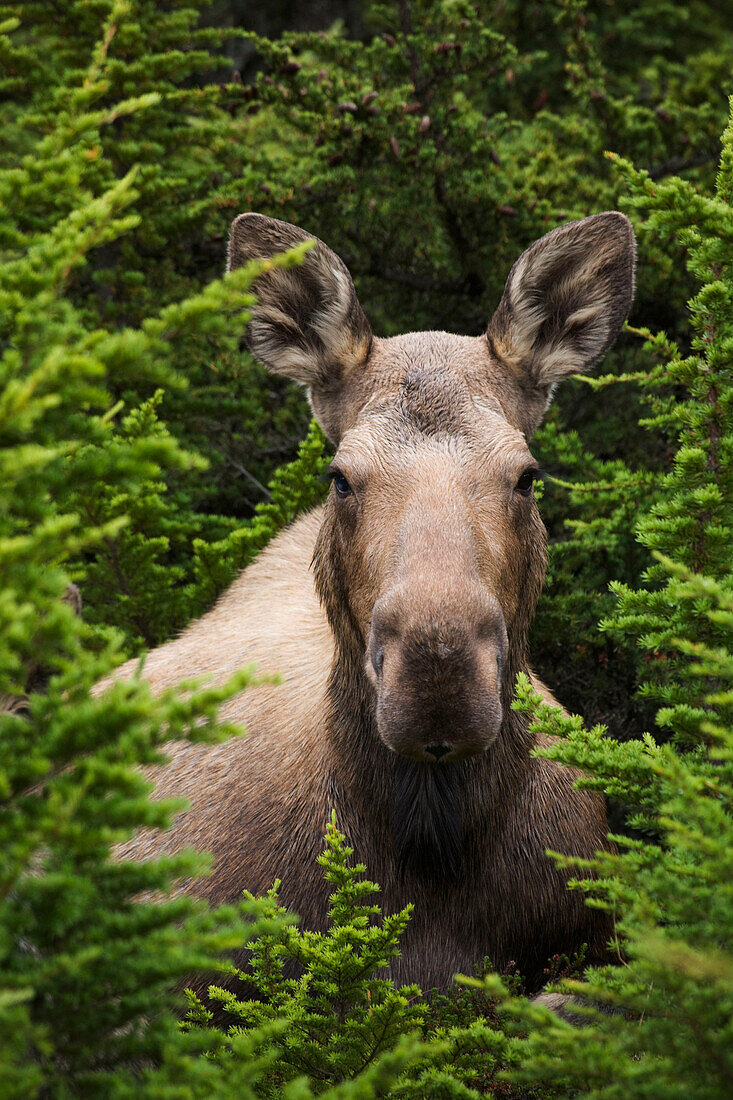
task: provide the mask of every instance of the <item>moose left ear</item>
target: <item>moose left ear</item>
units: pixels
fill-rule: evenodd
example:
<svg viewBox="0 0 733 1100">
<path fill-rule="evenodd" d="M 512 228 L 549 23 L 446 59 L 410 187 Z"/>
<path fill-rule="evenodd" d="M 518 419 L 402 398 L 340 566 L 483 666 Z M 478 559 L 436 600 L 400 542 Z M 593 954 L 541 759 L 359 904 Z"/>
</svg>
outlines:
<svg viewBox="0 0 733 1100">
<path fill-rule="evenodd" d="M 551 398 L 555 384 L 569 374 L 584 372 L 605 353 L 622 327 L 630 309 L 634 291 L 635 239 L 630 221 L 619 212 L 606 212 L 560 226 L 541 238 L 525 251 L 511 269 L 500 303 L 488 326 L 487 336 L 492 353 L 509 369 L 521 392 L 518 426 L 530 434 L 537 426 Z"/>
<path fill-rule="evenodd" d="M 350 274 L 341 259 L 324 244 L 299 227 L 256 213 L 244 213 L 234 220 L 230 233 L 227 270 L 231 271 L 254 259 L 270 257 L 308 241 L 313 245 L 299 265 L 291 268 L 276 267 L 260 275 L 254 285 L 256 301 L 245 338 L 251 352 L 267 368 L 315 389 L 336 385 L 349 371 L 363 364 L 369 354 L 372 338 L 370 326 L 358 301 Z"/>
</svg>

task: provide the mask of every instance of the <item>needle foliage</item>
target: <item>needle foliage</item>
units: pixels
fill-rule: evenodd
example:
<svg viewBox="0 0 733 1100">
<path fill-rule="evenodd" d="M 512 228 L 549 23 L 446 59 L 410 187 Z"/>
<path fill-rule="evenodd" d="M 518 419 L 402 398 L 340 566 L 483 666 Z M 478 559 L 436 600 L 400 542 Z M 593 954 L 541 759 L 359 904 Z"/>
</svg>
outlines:
<svg viewBox="0 0 733 1100">
<path fill-rule="evenodd" d="M 267 39 L 247 0 L 211 6 L 200 0 L 19 0 L 0 7 L 0 807 L 0 1098 L 134 1097 L 307 1100 L 311 1097 L 705 1098 L 730 1095 L 733 1004 L 731 821 L 733 561 L 733 134 L 725 99 L 733 57 L 733 8 L 725 2 L 408 0 L 361 5 L 356 38 L 342 24 Z M 483 332 L 514 260 L 535 238 L 563 221 L 612 207 L 627 211 L 639 236 L 638 292 L 630 326 L 593 379 L 569 382 L 532 446 L 547 472 L 541 505 L 551 538 L 550 576 L 533 634 L 536 664 L 575 716 L 550 710 L 520 681 L 516 704 L 557 740 L 547 752 L 609 796 L 618 849 L 575 869 L 590 904 L 611 907 L 616 924 L 609 965 L 582 972 L 582 959 L 547 964 L 567 1000 L 562 1017 L 521 997 L 521 976 L 475 975 L 444 997 L 392 986 L 382 967 L 397 951 L 410 912 L 384 916 L 334 823 L 319 868 L 333 886 L 327 931 L 299 928 L 271 894 L 217 911 L 176 892 L 177 883 L 206 871 L 206 857 L 189 853 L 143 864 L 114 861 L 111 848 L 140 828 L 164 828 L 181 806 L 152 800 L 142 768 L 160 761 L 171 738 L 214 740 L 243 733 L 218 722 L 218 705 L 253 681 L 252 669 L 215 689 L 194 681 L 154 699 L 141 678 L 115 685 L 110 674 L 125 659 L 167 639 L 203 611 L 282 526 L 322 498 L 327 446 L 298 389 L 265 374 L 240 347 L 256 265 L 221 279 L 228 223 L 247 208 L 299 223 L 342 254 L 378 333 L 422 328 Z M 252 961 L 236 994 L 216 992 L 227 950 L 248 942 Z M 187 975 L 212 973 L 211 1004 L 183 1000 Z M 236 54 L 256 59 L 249 84 L 231 69 Z M 299 251 L 265 263 L 298 263 Z"/>
</svg>

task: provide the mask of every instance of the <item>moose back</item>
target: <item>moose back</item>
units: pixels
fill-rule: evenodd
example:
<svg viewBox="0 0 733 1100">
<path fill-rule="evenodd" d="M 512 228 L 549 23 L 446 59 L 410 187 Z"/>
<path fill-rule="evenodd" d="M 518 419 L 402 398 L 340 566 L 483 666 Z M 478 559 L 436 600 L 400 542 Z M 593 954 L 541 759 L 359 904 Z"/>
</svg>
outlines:
<svg viewBox="0 0 733 1100">
<path fill-rule="evenodd" d="M 140 833 L 120 853 L 138 859 L 189 846 L 213 853 L 213 872 L 185 888 L 216 903 L 235 901 L 244 889 L 262 893 L 279 877 L 282 899 L 310 928 L 324 925 L 329 891 L 315 864 L 331 812 L 381 891 L 388 912 L 413 901 L 416 908 L 392 976 L 428 987 L 445 985 L 488 955 L 498 969 L 514 963 L 536 989 L 548 956 L 588 944 L 591 957 L 603 955 L 609 932 L 606 915 L 566 888 L 566 876 L 544 853 L 549 849 L 586 858 L 607 843 L 603 797 L 573 788 L 577 773 L 533 756 L 527 718 L 510 710 L 517 673 L 524 670 L 549 702 L 555 700 L 529 669 L 528 632 L 545 575 L 545 534 L 532 489 L 539 472 L 528 445 L 562 377 L 585 370 L 604 354 L 625 320 L 633 295 L 634 239 L 628 219 L 612 211 L 560 226 L 536 242 L 514 264 L 497 310 L 480 338 L 426 331 L 382 340 L 373 335 L 343 261 L 318 240 L 298 267 L 270 269 L 256 281 L 257 303 L 245 336 L 251 351 L 267 368 L 307 385 L 313 411 L 335 447 L 328 501 L 283 532 L 198 622 L 149 655 L 143 672 L 157 691 L 196 675 L 220 682 L 246 663 L 283 680 L 249 690 L 225 704 L 222 717 L 245 724 L 250 734 L 214 747 L 178 744 L 155 778 L 159 796 L 184 796 L 191 804 L 167 833 Z M 282 251 L 310 238 L 303 230 L 257 214 L 238 216 L 230 235 L 229 268 Z M 132 675 L 138 664 L 132 661 L 116 675 Z"/>
</svg>

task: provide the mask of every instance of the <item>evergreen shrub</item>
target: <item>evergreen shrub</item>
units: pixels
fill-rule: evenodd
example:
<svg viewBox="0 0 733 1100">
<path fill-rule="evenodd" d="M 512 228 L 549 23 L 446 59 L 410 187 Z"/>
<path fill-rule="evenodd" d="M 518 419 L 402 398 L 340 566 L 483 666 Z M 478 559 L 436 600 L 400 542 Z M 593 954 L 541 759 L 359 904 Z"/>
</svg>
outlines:
<svg viewBox="0 0 733 1100">
<path fill-rule="evenodd" d="M 98 79 L 99 50 L 86 74 L 67 86 L 67 106 L 19 166 L 0 169 L 3 210 L 0 282 L 0 852 L 0 1094 L 7 1097 L 162 1095 L 210 1095 L 208 1066 L 195 1056 L 199 1044 L 178 1029 L 176 984 L 198 969 L 220 969 L 222 952 L 242 939 L 244 922 L 238 909 L 213 911 L 191 899 L 166 897 L 179 879 L 206 872 L 206 858 L 191 854 L 138 864 L 111 861 L 111 847 L 140 827 L 165 827 L 182 805 L 149 801 L 150 784 L 136 768 L 164 760 L 164 741 L 184 735 L 211 742 L 240 732 L 217 722 L 218 705 L 252 681 L 249 669 L 217 689 L 191 683 L 156 700 L 140 679 L 97 693 L 93 685 L 125 659 L 121 635 L 109 627 L 95 631 L 64 598 L 71 566 L 99 548 L 126 547 L 130 569 L 165 614 L 165 593 L 154 564 L 162 526 L 142 549 L 129 532 L 128 515 L 160 513 L 161 472 L 201 465 L 155 418 L 155 398 L 121 419 L 106 387 L 109 376 L 149 359 L 165 378 L 174 342 L 187 334 L 223 333 L 246 318 L 247 290 L 258 265 L 163 308 L 134 327 L 106 329 L 92 322 L 68 288 L 92 249 L 120 241 L 138 224 L 134 169 L 117 182 L 83 186 L 83 172 L 96 135 L 123 113 L 143 112 L 158 101 L 155 95 L 132 98 L 112 110 L 90 107 Z M 48 209 L 36 224 L 28 215 L 32 197 L 44 193 Z M 5 57 L 15 58 L 12 20 L 3 24 Z M 264 928 L 273 924 L 256 906 L 241 907 Z"/>
<path fill-rule="evenodd" d="M 728 1097 L 733 997 L 731 862 L 731 488 L 733 321 L 733 130 L 720 139 L 733 49 L 731 2 L 552 0 L 546 3 L 415 0 L 364 6 L 361 41 L 336 26 L 312 35 L 251 36 L 262 68 L 250 85 L 228 74 L 220 49 L 230 30 L 200 25 L 202 0 L 24 0 L 0 5 L 0 951 L 0 1097 L 375 1097 Z M 522 682 L 516 703 L 557 739 L 549 753 L 613 799 L 618 850 L 577 869 L 579 887 L 615 914 L 614 964 L 581 973 L 583 960 L 552 960 L 572 1023 L 522 998 L 520 975 L 472 977 L 444 998 L 393 987 L 379 969 L 397 951 L 408 913 L 382 917 L 334 825 L 321 866 L 334 885 L 330 928 L 322 935 L 296 928 L 275 895 L 216 912 L 175 893 L 179 880 L 204 871 L 205 859 L 189 853 L 143 865 L 112 861 L 111 847 L 139 827 L 163 827 L 182 807 L 153 801 L 140 767 L 161 761 L 171 737 L 220 738 L 238 733 L 216 721 L 218 704 L 252 681 L 251 669 L 217 690 L 193 683 L 153 700 L 141 677 L 100 694 L 94 686 L 128 656 L 164 641 L 204 609 L 283 524 L 322 498 L 326 440 L 309 420 L 302 393 L 264 374 L 239 347 L 254 267 L 220 281 L 228 222 L 248 207 L 304 225 L 342 253 L 378 332 L 433 326 L 478 334 L 495 306 L 511 263 L 534 238 L 564 220 L 618 205 L 632 215 L 641 246 L 634 321 L 595 379 L 569 384 L 533 444 L 549 475 L 541 504 L 551 535 L 550 581 L 534 628 L 537 665 L 579 718 L 548 711 Z M 185 975 L 226 966 L 221 953 L 248 941 L 253 962 L 239 995 L 212 995 L 232 1027 L 216 1027 L 201 1004 L 181 1028 Z M 70 579 L 82 589 L 83 617 L 64 598 Z"/>
</svg>

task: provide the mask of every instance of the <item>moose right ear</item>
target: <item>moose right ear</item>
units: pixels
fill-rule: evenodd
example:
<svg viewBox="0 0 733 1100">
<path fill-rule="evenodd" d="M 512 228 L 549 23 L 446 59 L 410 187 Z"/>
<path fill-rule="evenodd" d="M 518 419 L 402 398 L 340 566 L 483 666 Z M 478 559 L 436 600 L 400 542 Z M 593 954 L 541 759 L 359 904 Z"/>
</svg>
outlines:
<svg viewBox="0 0 733 1100">
<path fill-rule="evenodd" d="M 245 213 L 235 219 L 230 230 L 227 271 L 235 270 L 253 259 L 268 258 L 309 240 L 316 240 L 313 248 L 305 254 L 303 262 L 293 267 L 275 267 L 259 276 L 252 287 L 257 299 L 244 339 L 252 354 L 270 370 L 311 387 L 336 386 L 351 370 L 365 362 L 371 348 L 372 334 L 368 321 L 358 301 L 350 274 L 341 259 L 324 244 L 296 226 L 255 213 Z"/>
<path fill-rule="evenodd" d="M 543 236 L 522 254 L 509 274 L 502 299 L 488 327 L 487 336 L 492 353 L 503 364 L 507 377 L 513 381 L 518 398 L 516 425 L 529 436 L 534 432 L 548 405 L 555 385 L 570 374 L 587 371 L 606 351 L 617 336 L 630 309 L 634 291 L 635 239 L 631 224 L 624 215 L 613 210 L 562 225 Z"/>
</svg>

